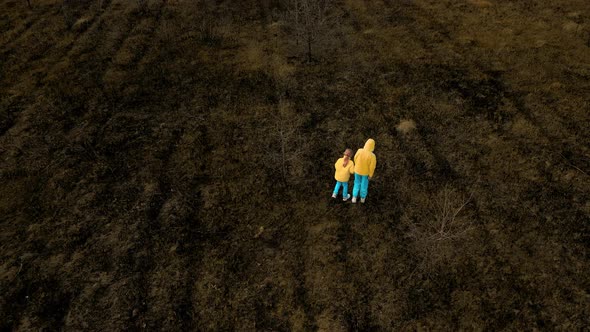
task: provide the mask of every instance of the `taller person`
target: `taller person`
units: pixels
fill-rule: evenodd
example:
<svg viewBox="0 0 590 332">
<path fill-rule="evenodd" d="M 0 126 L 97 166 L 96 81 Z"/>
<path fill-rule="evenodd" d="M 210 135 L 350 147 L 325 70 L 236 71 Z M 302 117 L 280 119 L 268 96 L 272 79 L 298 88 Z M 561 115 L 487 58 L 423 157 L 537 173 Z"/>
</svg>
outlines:
<svg viewBox="0 0 590 332">
<path fill-rule="evenodd" d="M 361 203 L 365 203 L 368 192 L 369 180 L 372 179 L 376 165 L 376 157 L 374 153 L 375 141 L 372 139 L 368 139 L 363 148 L 357 151 L 354 157 L 355 170 L 355 175 L 353 191 L 352 203 L 356 203 L 360 192 L 360 199 Z"/>
</svg>

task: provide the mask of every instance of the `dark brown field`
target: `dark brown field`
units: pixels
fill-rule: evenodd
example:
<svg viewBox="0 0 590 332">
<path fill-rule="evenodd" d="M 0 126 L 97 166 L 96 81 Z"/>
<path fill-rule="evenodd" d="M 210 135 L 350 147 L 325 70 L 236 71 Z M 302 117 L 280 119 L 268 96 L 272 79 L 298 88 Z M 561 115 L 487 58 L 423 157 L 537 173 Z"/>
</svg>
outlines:
<svg viewBox="0 0 590 332">
<path fill-rule="evenodd" d="M 340 0 L 329 3 L 308 44 L 292 10 L 295 0 L 167 0 L 30 0 L 0 0 L 0 331 L 128 331 L 246 331 L 537 330 L 580 331 L 590 328 L 590 8 L 587 0 Z M 360 149 L 368 137 L 376 140 L 377 170 L 365 205 L 332 200 L 333 165 L 346 147 Z"/>
</svg>

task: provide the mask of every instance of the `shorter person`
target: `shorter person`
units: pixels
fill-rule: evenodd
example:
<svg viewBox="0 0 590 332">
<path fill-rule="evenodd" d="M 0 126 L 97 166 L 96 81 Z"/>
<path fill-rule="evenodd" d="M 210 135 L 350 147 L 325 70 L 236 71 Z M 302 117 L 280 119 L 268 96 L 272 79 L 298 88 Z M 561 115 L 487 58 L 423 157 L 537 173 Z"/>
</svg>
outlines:
<svg viewBox="0 0 590 332">
<path fill-rule="evenodd" d="M 354 162 L 350 159 L 352 155 L 352 150 L 347 148 L 344 153 L 344 156 L 336 161 L 335 165 L 335 174 L 336 184 L 331 198 L 336 198 L 341 186 L 342 188 L 342 193 L 343 201 L 347 201 L 350 197 L 350 194 L 348 194 L 348 183 L 351 174 L 354 174 Z"/>
</svg>

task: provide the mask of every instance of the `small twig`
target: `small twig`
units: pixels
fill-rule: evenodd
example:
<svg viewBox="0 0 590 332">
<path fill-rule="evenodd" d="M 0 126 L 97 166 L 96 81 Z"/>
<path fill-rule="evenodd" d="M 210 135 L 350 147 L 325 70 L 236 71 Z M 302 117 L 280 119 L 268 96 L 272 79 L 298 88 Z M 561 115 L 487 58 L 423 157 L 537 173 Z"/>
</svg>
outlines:
<svg viewBox="0 0 590 332">
<path fill-rule="evenodd" d="M 565 160 L 568 165 L 574 168 L 582 173 L 587 176 L 590 176 L 589 174 L 579 168 L 575 165 L 570 162 L 567 158 L 560 153 L 558 154 Z"/>
<path fill-rule="evenodd" d="M 12 279 L 15 280 L 16 280 L 16 279 L 21 271 L 23 266 L 23 264 L 21 261 L 19 269 L 15 275 L 16 276 Z"/>
<path fill-rule="evenodd" d="M 473 192 L 472 191 L 470 197 L 466 200 L 462 206 L 456 210 L 452 217 L 453 221 L 455 218 L 460 212 L 471 200 L 473 196 Z"/>
</svg>

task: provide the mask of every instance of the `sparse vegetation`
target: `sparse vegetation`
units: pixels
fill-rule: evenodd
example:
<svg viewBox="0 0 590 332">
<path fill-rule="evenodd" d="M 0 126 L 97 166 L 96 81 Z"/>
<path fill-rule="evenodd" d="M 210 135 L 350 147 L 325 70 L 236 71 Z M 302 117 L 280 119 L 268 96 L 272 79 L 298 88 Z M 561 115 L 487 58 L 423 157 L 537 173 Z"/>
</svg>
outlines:
<svg viewBox="0 0 590 332">
<path fill-rule="evenodd" d="M 422 264 L 421 268 L 427 269 L 435 267 L 439 264 L 448 264 L 451 259 L 462 251 L 458 248 L 469 235 L 469 233 L 474 227 L 472 218 L 464 217 L 466 207 L 470 203 L 472 196 L 464 200 L 458 196 L 460 196 L 453 188 L 445 187 L 431 199 L 431 206 L 427 211 L 429 213 L 419 220 L 410 223 L 411 230 L 409 235 L 413 240 L 417 250 L 422 259 Z"/>
<path fill-rule="evenodd" d="M 0 287 L 0 330 L 35 330 L 114 331 L 124 330 L 221 331 L 561 330 L 576 331 L 590 327 L 589 293 L 590 193 L 589 37 L 587 0 L 524 2 L 427 0 L 263 1 L 52 1 L 0 1 Z M 375 138 L 378 163 L 365 205 L 331 201 L 334 163 L 345 147 L 360 148 L 368 137 Z M 302 22 L 306 8 L 312 8 L 309 27 Z M 315 37 L 306 40 L 307 27 Z"/>
<path fill-rule="evenodd" d="M 288 8 L 285 21 L 288 22 L 292 37 L 297 45 L 303 46 L 308 62 L 312 62 L 314 58 L 314 52 L 317 44 L 332 36 L 329 29 L 334 29 L 335 19 L 335 15 L 334 10 L 335 8 L 333 0 L 288 0 Z"/>
</svg>

